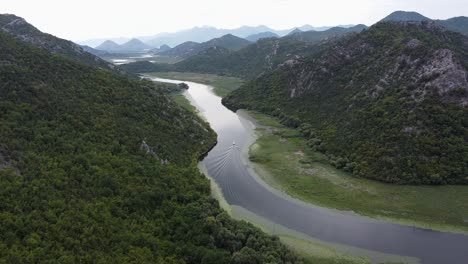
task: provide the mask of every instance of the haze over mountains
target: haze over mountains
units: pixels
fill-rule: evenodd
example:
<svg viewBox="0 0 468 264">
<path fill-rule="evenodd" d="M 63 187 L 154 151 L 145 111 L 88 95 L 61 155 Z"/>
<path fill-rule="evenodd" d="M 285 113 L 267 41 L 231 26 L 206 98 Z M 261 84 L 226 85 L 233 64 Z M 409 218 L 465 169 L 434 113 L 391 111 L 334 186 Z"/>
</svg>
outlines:
<svg viewBox="0 0 468 264">
<path fill-rule="evenodd" d="M 246 38 L 252 35 L 268 32 L 281 36 L 285 35 L 297 28 L 303 31 L 307 31 L 312 30 L 321 31 L 329 29 L 331 27 L 314 27 L 310 25 L 303 25 L 303 26 L 292 28 L 293 29 L 277 30 L 264 26 L 255 26 L 257 27 L 245 26 L 234 29 L 218 29 L 214 27 L 195 27 L 191 29 L 181 31 L 172 33 L 161 33 L 154 36 L 138 37 L 141 40 L 147 44 L 154 47 L 158 47 L 165 44 L 173 47 L 188 41 L 199 42 L 204 42 L 214 38 L 218 38 L 224 35 L 231 34 L 242 38 Z M 80 42 L 80 44 L 94 47 L 98 46 L 107 40 L 111 40 L 117 44 L 121 44 L 130 40 L 129 38 L 112 38 L 108 39 L 94 39 Z M 342 27 L 350 27 L 354 25 L 343 25 Z"/>
</svg>

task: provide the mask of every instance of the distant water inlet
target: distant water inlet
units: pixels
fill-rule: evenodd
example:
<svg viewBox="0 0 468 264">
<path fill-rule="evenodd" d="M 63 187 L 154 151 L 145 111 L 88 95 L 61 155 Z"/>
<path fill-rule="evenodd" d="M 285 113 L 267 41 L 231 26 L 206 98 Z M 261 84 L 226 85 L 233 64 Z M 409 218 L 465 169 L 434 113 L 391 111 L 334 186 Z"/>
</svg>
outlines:
<svg viewBox="0 0 468 264">
<path fill-rule="evenodd" d="M 400 256 L 406 256 L 418 259 L 423 263 L 439 263 L 464 264 L 468 263 L 468 235 L 445 232 L 440 232 L 385 222 L 358 215 L 351 212 L 346 212 L 310 205 L 292 198 L 280 192 L 271 189 L 250 170 L 246 152 L 253 139 L 254 127 L 245 124 L 251 124 L 248 120 L 224 107 L 221 103 L 221 98 L 213 94 L 210 87 L 202 84 L 186 82 L 190 87 L 184 94 L 201 113 L 218 135 L 218 143 L 208 154 L 203 161 L 210 177 L 214 179 L 221 189 L 225 199 L 231 206 L 237 206 L 273 223 L 324 242 L 348 246 L 371 251 Z M 158 81 L 178 83 L 182 81 L 169 80 L 154 78 Z M 375 262 L 389 261 L 387 259 L 379 259 L 371 256 Z"/>
</svg>

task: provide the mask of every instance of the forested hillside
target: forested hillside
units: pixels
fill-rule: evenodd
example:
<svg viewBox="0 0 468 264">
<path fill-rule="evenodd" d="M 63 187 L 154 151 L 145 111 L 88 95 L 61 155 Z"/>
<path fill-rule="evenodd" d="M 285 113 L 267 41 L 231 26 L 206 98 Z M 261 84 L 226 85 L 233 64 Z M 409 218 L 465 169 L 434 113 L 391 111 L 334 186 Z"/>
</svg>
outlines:
<svg viewBox="0 0 468 264">
<path fill-rule="evenodd" d="M 144 62 L 138 62 L 126 64 L 121 66 L 125 71 L 133 73 L 164 71 L 193 72 L 204 73 L 208 73 L 238 77 L 246 79 L 252 79 L 262 74 L 275 69 L 278 65 L 289 62 L 292 60 L 314 54 L 330 43 L 344 36 L 354 32 L 360 32 L 366 28 L 362 24 L 351 28 L 341 28 L 337 27 L 324 31 L 316 31 L 300 32 L 281 38 L 274 38 L 260 39 L 255 43 L 248 45 L 248 41 L 234 37 L 226 36 L 206 42 L 212 48 L 205 48 L 198 51 L 194 48 L 190 48 L 190 51 L 185 51 L 186 59 L 173 65 Z M 226 43 L 236 43 L 237 49 L 230 49 Z M 171 51 L 177 50 L 178 47 L 173 48 L 165 53 L 169 55 Z M 213 44 L 225 43 L 222 45 L 215 45 Z"/>
<path fill-rule="evenodd" d="M 58 38 L 52 35 L 42 32 L 22 18 L 11 14 L 0 14 L 0 31 L 7 33 L 12 36 L 21 41 L 53 53 L 62 55 L 76 60 L 88 65 L 107 69 L 114 70 L 115 66 L 91 54 L 78 45 L 70 41 Z"/>
<path fill-rule="evenodd" d="M 204 121 L 178 106 L 165 95 L 162 89 L 147 81 L 132 80 L 106 70 L 95 68 L 23 43 L 0 31 L 0 157 L 0 262 L 5 263 L 292 263 L 298 261 L 277 239 L 266 235 L 247 223 L 231 220 L 209 196 L 210 190 L 209 184 L 196 167 L 197 158 L 215 143 L 215 136 Z"/>
<path fill-rule="evenodd" d="M 320 53 L 284 66 L 245 85 L 224 99 L 223 103 L 232 109 L 247 108 L 277 114 L 287 125 L 300 126 L 311 147 L 327 154 L 336 166 L 360 176 L 393 183 L 430 184 L 468 184 L 468 38 L 460 34 L 446 30 L 432 22 L 388 22 L 376 24 L 368 30 L 344 40 Z"/>
</svg>

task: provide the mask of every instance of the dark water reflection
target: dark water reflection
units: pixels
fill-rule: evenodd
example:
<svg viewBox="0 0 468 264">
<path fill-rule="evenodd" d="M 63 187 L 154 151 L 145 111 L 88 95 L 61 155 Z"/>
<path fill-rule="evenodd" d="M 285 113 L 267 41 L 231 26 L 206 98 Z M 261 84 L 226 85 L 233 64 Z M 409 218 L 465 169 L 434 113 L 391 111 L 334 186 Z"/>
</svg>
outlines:
<svg viewBox="0 0 468 264">
<path fill-rule="evenodd" d="M 349 213 L 308 205 L 272 191 L 259 182 L 249 171 L 247 163 L 241 154 L 247 145 L 251 143 L 253 128 L 245 125 L 248 121 L 224 107 L 219 97 L 213 94 L 208 86 L 190 82 L 186 82 L 190 87 L 186 95 L 197 107 L 218 135 L 218 145 L 210 151 L 208 155 L 203 161 L 210 175 L 220 187 L 227 202 L 232 205 L 237 205 L 280 225 L 326 242 L 337 243 L 384 253 L 418 258 L 424 263 L 439 263 L 468 264 L 468 235 L 434 231 L 379 221 Z M 158 81 L 180 82 L 160 79 Z"/>
</svg>

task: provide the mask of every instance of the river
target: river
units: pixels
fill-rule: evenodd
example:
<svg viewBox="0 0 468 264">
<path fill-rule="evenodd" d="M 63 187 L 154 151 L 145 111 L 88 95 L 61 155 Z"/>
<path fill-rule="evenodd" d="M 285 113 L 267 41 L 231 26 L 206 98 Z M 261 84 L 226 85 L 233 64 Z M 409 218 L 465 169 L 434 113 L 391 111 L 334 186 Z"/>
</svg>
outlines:
<svg viewBox="0 0 468 264">
<path fill-rule="evenodd" d="M 292 198 L 287 195 L 271 189 L 255 175 L 247 158 L 247 150 L 254 139 L 254 127 L 252 122 L 242 115 L 236 114 L 224 107 L 221 103 L 221 98 L 212 93 L 212 88 L 206 85 L 191 82 L 152 78 L 156 81 L 176 83 L 185 82 L 190 86 L 185 95 L 195 107 L 196 107 L 218 135 L 218 143 L 208 154 L 202 162 L 211 178 L 218 184 L 226 201 L 229 205 L 243 208 L 269 221 L 327 243 L 339 244 L 387 254 L 417 258 L 420 262 L 431 264 L 439 263 L 464 264 L 468 263 L 468 235 L 437 231 L 390 223 L 361 216 L 351 212 L 346 212 L 310 205 Z"/>
</svg>

